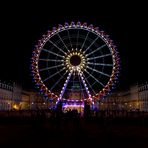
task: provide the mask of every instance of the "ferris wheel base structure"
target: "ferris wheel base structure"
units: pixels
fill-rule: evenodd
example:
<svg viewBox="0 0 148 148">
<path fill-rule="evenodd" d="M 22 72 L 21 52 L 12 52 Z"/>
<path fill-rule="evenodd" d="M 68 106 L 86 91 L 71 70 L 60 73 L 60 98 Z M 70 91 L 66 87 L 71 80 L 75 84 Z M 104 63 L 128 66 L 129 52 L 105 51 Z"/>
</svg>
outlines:
<svg viewBox="0 0 148 148">
<path fill-rule="evenodd" d="M 118 52 L 113 42 L 105 32 L 96 27 L 91 24 L 87 26 L 87 23 L 76 22 L 71 22 L 70 24 L 66 22 L 64 25 L 59 24 L 58 27 L 53 27 L 53 29 L 48 31 L 38 42 L 33 51 L 31 61 L 31 70 L 33 78 L 35 85 L 42 95 L 47 99 L 51 98 L 54 105 L 56 105 L 62 102 L 63 109 L 74 108 L 78 108 L 83 109 L 86 103 L 93 107 L 97 107 L 97 103 L 102 99 L 111 94 L 111 92 L 115 87 L 115 86 L 118 81 L 119 72 L 120 68 L 120 61 Z M 75 92 L 79 92 L 80 96 L 79 99 L 74 97 Z M 71 96 L 66 95 L 70 92 Z"/>
<path fill-rule="evenodd" d="M 85 99 L 85 100 L 70 99 L 64 99 L 60 100 L 57 104 L 57 105 L 60 104 L 62 105 L 62 109 L 65 113 L 66 112 L 70 110 L 76 110 L 80 113 L 84 112 L 84 109 L 86 105 L 89 105 L 91 109 L 94 109 L 95 105 L 89 100 L 89 101 Z"/>
</svg>

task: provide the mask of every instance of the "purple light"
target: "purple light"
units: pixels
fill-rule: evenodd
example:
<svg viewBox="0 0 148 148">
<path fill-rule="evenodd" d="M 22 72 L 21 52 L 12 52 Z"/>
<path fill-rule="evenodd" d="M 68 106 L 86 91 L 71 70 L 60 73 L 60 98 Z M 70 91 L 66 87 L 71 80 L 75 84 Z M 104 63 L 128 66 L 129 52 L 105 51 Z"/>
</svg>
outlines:
<svg viewBox="0 0 148 148">
<path fill-rule="evenodd" d="M 83 107 L 84 109 L 84 105 L 83 104 L 81 105 L 73 104 L 75 105 L 70 105 L 66 104 L 64 107 L 64 108 L 71 107 Z"/>
</svg>

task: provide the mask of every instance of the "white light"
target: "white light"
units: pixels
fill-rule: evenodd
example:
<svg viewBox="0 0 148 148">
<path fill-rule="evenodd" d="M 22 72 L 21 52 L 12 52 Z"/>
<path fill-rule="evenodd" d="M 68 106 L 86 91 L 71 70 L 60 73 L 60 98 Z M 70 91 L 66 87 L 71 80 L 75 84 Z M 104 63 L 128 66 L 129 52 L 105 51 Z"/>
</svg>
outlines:
<svg viewBox="0 0 148 148">
<path fill-rule="evenodd" d="M 67 105 L 63 106 L 66 108 L 67 107 L 83 107 L 84 109 L 84 105 L 78 105 L 74 104 L 76 105 Z"/>
</svg>

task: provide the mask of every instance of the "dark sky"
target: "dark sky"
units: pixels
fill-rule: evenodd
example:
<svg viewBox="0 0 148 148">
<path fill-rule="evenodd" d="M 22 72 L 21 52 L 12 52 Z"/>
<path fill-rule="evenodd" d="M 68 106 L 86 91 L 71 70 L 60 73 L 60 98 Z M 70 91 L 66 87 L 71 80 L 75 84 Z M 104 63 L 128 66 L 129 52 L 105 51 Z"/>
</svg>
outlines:
<svg viewBox="0 0 148 148">
<path fill-rule="evenodd" d="M 122 67 L 120 79 L 119 87 L 124 87 L 127 85 L 134 83 L 148 80 L 147 63 L 147 49 L 147 35 L 148 31 L 147 26 L 147 14 L 146 5 L 142 3 L 118 3 L 97 3 L 92 1 L 89 3 L 84 2 L 79 3 L 73 0 L 70 5 L 55 3 L 47 3 L 21 4 L 16 3 L 8 4 L 4 4 L 0 6 L 4 8 L 0 13 L 0 34 L 1 38 L 0 43 L 0 69 L 1 67 L 0 75 L 0 79 L 4 81 L 9 82 L 14 81 L 21 82 L 24 88 L 27 89 L 33 88 L 33 85 L 30 74 L 30 61 L 32 50 L 37 42 L 46 31 L 59 24 L 64 24 L 64 22 L 78 21 L 85 22 L 92 24 L 99 27 L 109 34 L 111 38 L 117 46 L 120 54 Z"/>
</svg>

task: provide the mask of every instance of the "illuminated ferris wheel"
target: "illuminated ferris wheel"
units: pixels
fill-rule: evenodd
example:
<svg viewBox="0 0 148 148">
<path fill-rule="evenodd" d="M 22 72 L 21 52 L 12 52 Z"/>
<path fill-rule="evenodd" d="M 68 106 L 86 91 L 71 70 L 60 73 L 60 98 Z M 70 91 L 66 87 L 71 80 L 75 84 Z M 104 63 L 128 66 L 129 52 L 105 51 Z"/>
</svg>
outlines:
<svg viewBox="0 0 148 148">
<path fill-rule="evenodd" d="M 114 44 L 112 40 L 110 40 L 108 35 L 107 35 L 97 27 L 93 27 L 93 25 L 87 25 L 87 23 L 83 23 L 77 22 L 78 23 L 71 22 L 70 24 L 66 23 L 63 25 L 59 25 L 57 28 L 55 27 L 45 35 L 43 35 L 42 39 L 38 41 L 38 45 L 36 45 L 32 55 L 32 62 L 31 66 L 33 78 L 35 82 L 36 86 L 44 96 L 44 98 L 50 99 L 57 103 L 60 101 L 65 101 L 69 104 L 83 104 L 85 100 L 91 102 L 92 104 L 108 95 L 114 87 L 116 83 L 118 77 L 120 65 L 119 64 L 119 58 L 118 53 Z"/>
</svg>

